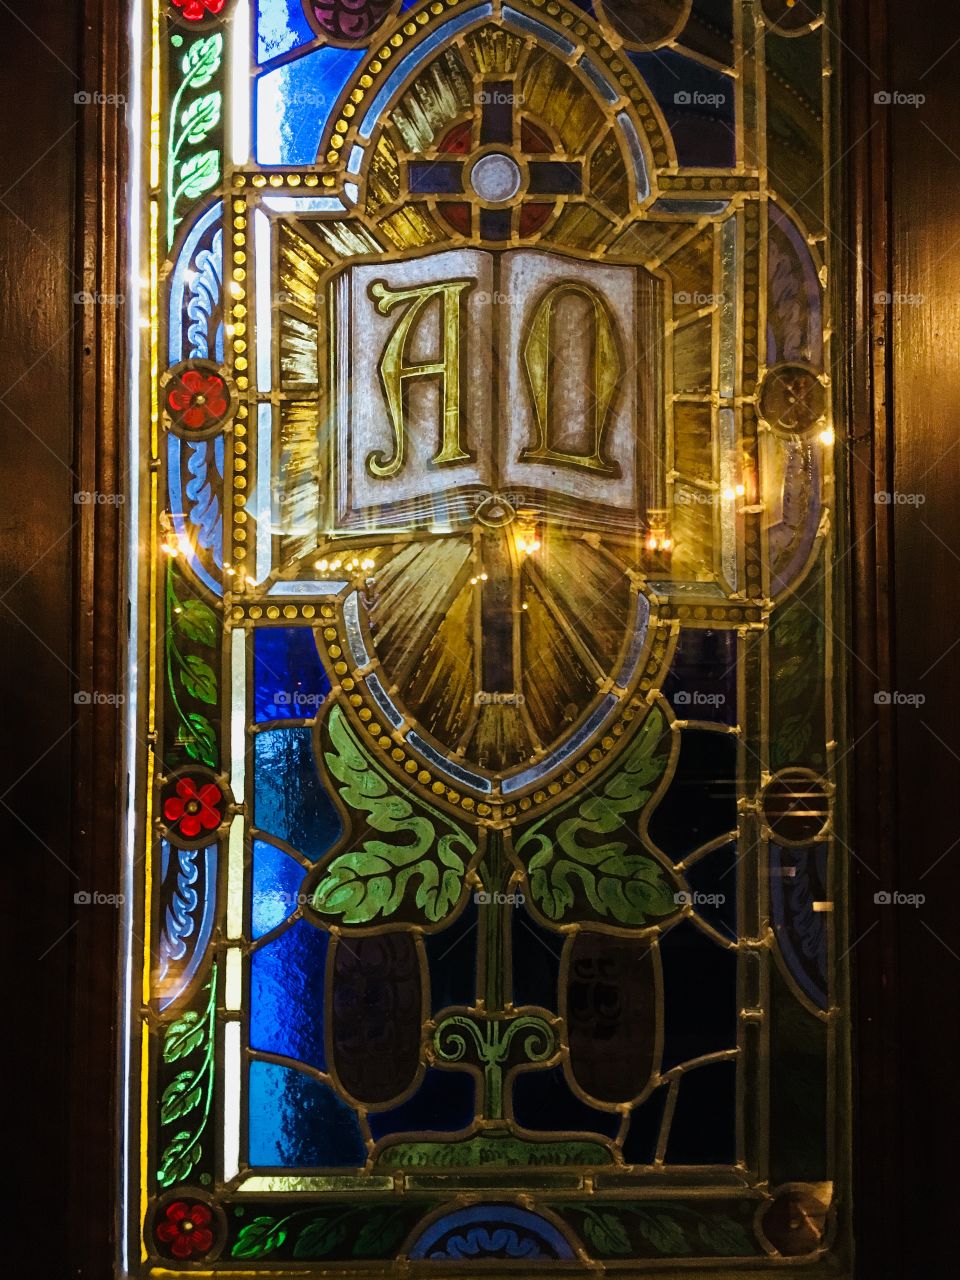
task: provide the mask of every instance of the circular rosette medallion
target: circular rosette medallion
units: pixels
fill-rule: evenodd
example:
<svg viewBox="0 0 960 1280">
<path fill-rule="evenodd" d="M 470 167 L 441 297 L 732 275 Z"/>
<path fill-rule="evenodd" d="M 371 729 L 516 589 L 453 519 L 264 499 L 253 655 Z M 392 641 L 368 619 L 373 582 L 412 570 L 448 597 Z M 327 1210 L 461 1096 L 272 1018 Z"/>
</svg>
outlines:
<svg viewBox="0 0 960 1280">
<path fill-rule="evenodd" d="M 223 14 L 228 5 L 228 0 L 170 0 L 174 17 L 183 19 L 192 25 L 216 18 Z"/>
<path fill-rule="evenodd" d="M 333 43 L 344 44 L 354 44 L 363 42 L 372 37 L 387 18 L 400 10 L 400 0 L 303 0 L 304 11 L 314 28 Z"/>
<path fill-rule="evenodd" d="M 176 434 L 188 439 L 204 439 L 220 432 L 232 412 L 233 397 L 227 379 L 217 365 L 207 361 L 195 360 L 173 366 L 164 377 L 160 386 L 165 418 L 170 429 Z"/>
<path fill-rule="evenodd" d="M 827 407 L 827 392 L 814 369 L 800 363 L 784 363 L 771 368 L 764 378 L 760 389 L 759 406 L 760 415 L 774 429 L 786 436 L 802 436 L 813 430 L 824 417 Z"/>
<path fill-rule="evenodd" d="M 179 1264 L 209 1262 L 221 1252 L 225 1238 L 225 1223 L 222 1212 L 204 1193 L 193 1188 L 184 1187 L 158 1204 L 154 1215 L 151 1232 L 154 1249 L 163 1258 Z"/>
<path fill-rule="evenodd" d="M 795 35 L 807 32 L 820 17 L 822 12 L 822 0 L 762 0 L 762 10 L 765 18 L 770 25 L 782 33 Z"/>
<path fill-rule="evenodd" d="M 197 767 L 180 770 L 164 779 L 161 787 L 160 802 L 161 827 L 163 835 L 173 844 L 181 848 L 194 848 L 211 843 L 226 820 L 232 804 L 232 798 L 227 787 L 212 771 Z"/>
<path fill-rule="evenodd" d="M 823 833 L 830 815 L 830 801 L 826 785 L 816 774 L 804 768 L 789 768 L 780 771 L 770 779 L 762 793 L 762 812 L 766 825 L 778 840 L 791 845 L 801 845 L 816 839 Z"/>
<path fill-rule="evenodd" d="M 603 25 L 623 41 L 628 48 L 639 49 L 655 48 L 675 38 L 685 26 L 692 7 L 692 0 L 645 0 L 644 4 L 633 0 L 595 0 L 595 8 Z"/>
</svg>

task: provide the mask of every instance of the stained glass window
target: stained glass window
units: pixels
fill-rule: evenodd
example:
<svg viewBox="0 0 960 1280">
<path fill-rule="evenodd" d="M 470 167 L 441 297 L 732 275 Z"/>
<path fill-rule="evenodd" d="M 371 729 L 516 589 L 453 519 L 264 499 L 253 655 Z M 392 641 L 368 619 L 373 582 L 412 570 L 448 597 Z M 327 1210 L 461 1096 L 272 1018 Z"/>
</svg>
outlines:
<svg viewBox="0 0 960 1280">
<path fill-rule="evenodd" d="M 133 254 L 144 307 L 134 385 L 137 526 L 131 619 L 136 655 L 128 878 L 137 904 L 127 937 L 122 1256 L 129 1273 L 396 1275 L 448 1269 L 694 1269 L 701 1275 L 846 1265 L 848 1197 L 838 573 L 831 340 L 831 35 L 818 0 L 138 0 L 134 20 Z"/>
</svg>

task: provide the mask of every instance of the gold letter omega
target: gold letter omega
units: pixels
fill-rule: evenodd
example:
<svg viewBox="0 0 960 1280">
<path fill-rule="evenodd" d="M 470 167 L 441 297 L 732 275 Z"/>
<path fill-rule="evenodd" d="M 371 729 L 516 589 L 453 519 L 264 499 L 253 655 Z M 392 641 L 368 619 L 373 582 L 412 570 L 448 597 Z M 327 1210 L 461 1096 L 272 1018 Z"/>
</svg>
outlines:
<svg viewBox="0 0 960 1280">
<path fill-rule="evenodd" d="M 379 369 L 394 432 L 394 449 L 391 457 L 385 457 L 383 452 L 372 452 L 367 459 L 367 466 L 372 475 L 383 478 L 395 475 L 403 468 L 406 431 L 404 400 L 404 379 L 440 378 L 442 426 L 440 447 L 432 462 L 439 465 L 470 460 L 471 455 L 464 449 L 461 437 L 460 370 L 460 317 L 461 295 L 472 285 L 471 281 L 442 282 L 399 291 L 389 290 L 384 281 L 376 281 L 370 288 L 379 312 L 386 316 L 399 303 L 410 303 L 393 332 L 384 350 Z M 439 360 L 407 365 L 404 361 L 411 334 L 430 302 L 438 296 L 441 300 L 441 350 Z"/>
<path fill-rule="evenodd" d="M 603 441 L 622 369 L 614 322 L 603 299 L 593 290 L 582 284 L 561 283 L 548 290 L 536 308 L 523 351 L 524 364 L 537 418 L 538 438 L 536 446 L 522 450 L 519 461 L 551 463 L 580 468 L 613 476 L 620 475 L 619 463 L 604 458 Z M 552 333 L 556 306 L 563 298 L 578 294 L 592 306 L 592 332 L 584 335 L 584 341 L 592 345 L 591 451 L 578 454 L 557 450 L 553 445 L 562 424 L 557 419 L 563 408 L 556 405 L 553 391 L 555 357 L 552 348 Z"/>
</svg>

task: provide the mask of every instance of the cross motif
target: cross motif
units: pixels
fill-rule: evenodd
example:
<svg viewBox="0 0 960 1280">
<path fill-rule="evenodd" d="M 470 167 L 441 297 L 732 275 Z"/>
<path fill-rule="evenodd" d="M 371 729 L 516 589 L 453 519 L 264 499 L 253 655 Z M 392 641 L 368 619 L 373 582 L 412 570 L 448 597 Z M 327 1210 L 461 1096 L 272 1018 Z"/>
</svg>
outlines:
<svg viewBox="0 0 960 1280">
<path fill-rule="evenodd" d="M 441 158 L 430 160 L 411 160 L 406 168 L 409 194 L 441 196 L 441 212 L 456 230 L 470 235 L 472 224 L 470 203 L 456 197 L 470 197 L 479 207 L 479 237 L 485 241 L 509 241 L 512 232 L 514 210 L 518 208 L 517 229 L 521 236 L 533 235 L 549 218 L 556 197 L 579 194 L 582 189 L 581 162 L 553 158 L 554 146 L 544 130 L 526 118 L 518 119 L 515 89 L 511 81 L 487 81 L 480 92 L 479 147 L 473 148 L 473 122 L 467 121 L 453 128 L 440 143 Z"/>
</svg>

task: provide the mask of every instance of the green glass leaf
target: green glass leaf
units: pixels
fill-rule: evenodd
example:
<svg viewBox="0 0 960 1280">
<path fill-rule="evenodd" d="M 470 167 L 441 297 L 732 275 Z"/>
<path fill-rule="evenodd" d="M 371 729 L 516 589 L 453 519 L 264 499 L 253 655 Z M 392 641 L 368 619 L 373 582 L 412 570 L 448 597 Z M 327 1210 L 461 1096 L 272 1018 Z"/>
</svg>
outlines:
<svg viewBox="0 0 960 1280">
<path fill-rule="evenodd" d="M 213 727 L 207 718 L 196 712 L 186 714 L 186 735 L 183 739 L 183 745 L 188 757 L 199 760 L 214 769 L 217 763 L 217 748 L 216 735 Z"/>
<path fill-rule="evenodd" d="M 675 895 L 681 885 L 653 854 L 643 851 L 634 853 L 620 836 L 628 828 L 626 819 L 642 811 L 667 766 L 669 755 L 665 717 L 654 707 L 619 763 L 601 779 L 599 793 L 574 798 L 521 833 L 515 844 L 516 853 L 525 861 L 532 898 L 546 917 L 558 921 L 573 918 L 578 898 L 587 902 L 579 908 L 579 919 L 612 919 L 622 924 L 642 927 L 677 910 Z"/>
<path fill-rule="evenodd" d="M 181 66 L 184 76 L 184 87 L 200 88 L 208 83 L 221 65 L 223 46 L 223 36 L 218 33 L 194 42 L 187 50 L 182 60 Z"/>
<path fill-rule="evenodd" d="M 353 1254 L 357 1257 L 367 1256 L 384 1257 L 391 1255 L 400 1244 L 406 1232 L 406 1209 L 392 1214 L 382 1214 L 369 1217 L 360 1230 L 353 1245 Z"/>
<path fill-rule="evenodd" d="M 756 1253 L 756 1243 L 741 1223 L 728 1218 L 711 1217 L 705 1219 L 698 1224 L 698 1233 L 703 1243 L 713 1252 L 722 1256 L 750 1256 Z"/>
<path fill-rule="evenodd" d="M 187 655 L 183 661 L 184 665 L 181 675 L 184 687 L 189 695 L 204 703 L 215 705 L 217 701 L 217 681 L 214 671 L 206 661 L 195 655 Z"/>
<path fill-rule="evenodd" d="M 315 890 L 312 904 L 317 913 L 341 917 L 345 924 L 366 924 L 378 916 L 389 917 L 399 910 L 409 889 L 413 889 L 419 918 L 435 924 L 451 913 L 461 896 L 467 868 L 477 848 L 475 841 L 457 824 L 429 806 L 391 789 L 392 785 L 367 756 L 339 708 L 335 707 L 328 718 L 327 730 L 333 750 L 324 753 L 331 775 L 339 782 L 338 793 L 347 807 L 365 815 L 365 827 L 403 840 L 370 839 L 331 860 Z"/>
<path fill-rule="evenodd" d="M 202 1154 L 202 1148 L 188 1131 L 184 1130 L 177 1133 L 164 1150 L 160 1160 L 157 1177 L 162 1187 L 166 1187 L 187 1180 Z"/>
<path fill-rule="evenodd" d="M 621 1220 L 612 1213 L 589 1210 L 585 1215 L 583 1226 L 584 1233 L 588 1241 L 600 1254 L 630 1254 L 631 1246 L 629 1236 Z"/>
<path fill-rule="evenodd" d="M 174 624 L 181 633 L 194 642 L 209 647 L 214 647 L 217 637 L 217 617 L 213 610 L 203 602 L 197 599 L 189 599 L 180 603 L 180 613 L 174 615 Z"/>
<path fill-rule="evenodd" d="M 231 1256 L 235 1258 L 256 1259 L 264 1257 L 278 1249 L 285 1241 L 287 1234 L 285 1228 L 281 1225 L 282 1221 L 269 1216 L 260 1216 L 244 1226 L 240 1231 L 231 1251 Z"/>
<path fill-rule="evenodd" d="M 637 1215 L 639 1231 L 650 1244 L 662 1254 L 671 1256 L 688 1254 L 692 1251 L 683 1228 L 675 1219 L 664 1213 L 655 1214 L 638 1211 Z"/>
<path fill-rule="evenodd" d="M 321 1218 L 308 1223 L 299 1235 L 293 1249 L 293 1256 L 302 1259 L 313 1259 L 322 1257 L 329 1253 L 348 1236 L 348 1215 L 342 1215 L 335 1219 Z"/>
<path fill-rule="evenodd" d="M 200 1104 L 203 1095 L 202 1080 L 198 1073 L 189 1070 L 181 1073 L 166 1087 L 161 1098 L 160 1117 L 162 1124 L 168 1124 L 190 1112 Z"/>
<path fill-rule="evenodd" d="M 174 203 L 182 197 L 195 199 L 216 186 L 220 176 L 220 159 L 218 151 L 205 151 L 191 157 L 180 166 L 179 175 L 179 185 L 174 196 Z"/>
<path fill-rule="evenodd" d="M 213 92 L 193 100 L 182 113 L 180 121 L 183 139 L 188 143 L 198 144 L 220 123 L 222 98 L 220 92 Z"/>
<path fill-rule="evenodd" d="M 774 759 L 777 767 L 800 759 L 812 735 L 812 726 L 808 713 L 799 713 L 787 717 L 776 732 L 774 747 Z"/>
<path fill-rule="evenodd" d="M 188 1011 L 166 1028 L 162 1052 L 164 1061 L 170 1063 L 185 1057 L 203 1044 L 206 1030 L 206 1024 L 195 1011 Z"/>
</svg>

